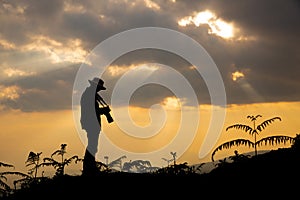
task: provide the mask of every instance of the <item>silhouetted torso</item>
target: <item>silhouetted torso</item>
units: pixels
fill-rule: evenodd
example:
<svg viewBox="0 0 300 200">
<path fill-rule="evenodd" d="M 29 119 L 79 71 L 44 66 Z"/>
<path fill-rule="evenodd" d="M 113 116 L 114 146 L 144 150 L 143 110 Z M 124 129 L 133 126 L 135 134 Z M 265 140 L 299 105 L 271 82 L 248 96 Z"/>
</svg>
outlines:
<svg viewBox="0 0 300 200">
<path fill-rule="evenodd" d="M 86 88 L 86 89 L 83 93 L 81 99 L 81 120 L 80 120 L 82 128 L 86 130 L 91 130 L 89 129 L 97 130 L 97 128 L 98 128 L 100 132 L 101 127 L 101 123 L 99 111 L 99 106 L 97 100 L 98 96 L 99 96 L 97 92 L 96 94 L 96 87 L 94 86 L 90 86 Z"/>
</svg>

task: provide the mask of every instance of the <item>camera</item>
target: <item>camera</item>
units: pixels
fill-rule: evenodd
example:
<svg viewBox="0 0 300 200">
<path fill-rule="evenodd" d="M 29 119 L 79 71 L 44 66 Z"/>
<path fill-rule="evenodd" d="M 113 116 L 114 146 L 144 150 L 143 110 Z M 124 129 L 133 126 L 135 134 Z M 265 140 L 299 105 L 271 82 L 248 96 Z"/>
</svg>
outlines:
<svg viewBox="0 0 300 200">
<path fill-rule="evenodd" d="M 114 121 L 111 115 L 110 114 L 111 109 L 110 108 L 108 105 L 104 106 L 99 108 L 100 115 L 105 115 L 106 118 L 108 123 L 112 123 Z"/>
</svg>

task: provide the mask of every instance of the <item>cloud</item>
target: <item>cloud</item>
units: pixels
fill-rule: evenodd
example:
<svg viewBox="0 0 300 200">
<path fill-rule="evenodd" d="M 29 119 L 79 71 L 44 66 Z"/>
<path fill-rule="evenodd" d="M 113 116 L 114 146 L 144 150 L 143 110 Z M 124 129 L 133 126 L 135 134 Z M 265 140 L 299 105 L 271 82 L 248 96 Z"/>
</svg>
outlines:
<svg viewBox="0 0 300 200">
<path fill-rule="evenodd" d="M 232 79 L 233 81 L 237 81 L 245 76 L 242 72 L 236 71 L 232 73 Z"/>
<path fill-rule="evenodd" d="M 231 24 L 221 19 L 218 19 L 216 15 L 210 11 L 209 10 L 205 10 L 197 13 L 194 13 L 193 16 L 187 16 L 183 18 L 178 21 L 178 25 L 179 25 L 184 27 L 188 25 L 193 24 L 198 27 L 201 25 L 208 25 L 209 28 L 208 31 L 209 34 L 214 34 L 221 37 L 225 39 L 230 39 L 234 37 L 234 31 L 235 27 Z"/>
<path fill-rule="evenodd" d="M 19 69 L 11 68 L 5 68 L 7 69 L 3 69 L 5 70 L 3 71 L 5 75 L 7 75 L 9 77 L 14 77 L 18 76 L 16 77 L 21 76 L 19 77 L 26 76 L 31 76 L 37 74 L 34 72 L 29 72 L 23 71 Z"/>
<path fill-rule="evenodd" d="M 70 108 L 69 102 L 72 92 L 72 86 L 77 69 L 94 47 L 107 38 L 122 31 L 138 27 L 153 26 L 169 28 L 180 31 L 200 43 L 207 51 L 217 65 L 224 80 L 228 103 L 254 103 L 258 101 L 272 102 L 277 101 L 295 101 L 300 99 L 299 89 L 300 81 L 298 77 L 300 73 L 299 63 L 300 43 L 299 35 L 300 3 L 295 0 L 270 0 L 264 1 L 252 0 L 238 1 L 198 0 L 175 1 L 167 0 L 123 0 L 119 1 L 113 0 L 100 1 L 90 0 L 83 1 L 71 0 L 62 1 L 32 0 L 25 1 L 5 0 L 0 5 L 0 41 L 0 58 L 1 80 L 0 84 L 4 88 L 16 86 L 26 93 L 17 93 L 20 97 L 6 106 L 27 110 L 62 109 Z M 201 103 L 209 103 L 210 99 L 207 88 L 200 75 L 195 73 L 192 65 L 185 60 L 169 52 L 148 49 L 129 53 L 122 56 L 113 63 L 111 69 L 105 75 L 107 82 L 113 87 L 119 77 L 133 66 L 143 63 L 161 63 L 172 67 L 187 77 L 196 92 Z M 165 88 L 156 88 L 159 86 L 145 86 L 135 93 L 133 103 L 141 106 L 155 102 L 161 102 L 165 98 L 173 95 Z M 241 83 L 232 81 L 232 73 L 237 71 L 244 73 L 243 81 L 247 82 L 260 98 L 255 100 L 250 98 Z M 182 25 L 185 19 L 186 27 Z"/>
<path fill-rule="evenodd" d="M 7 100 L 11 100 L 13 101 L 19 99 L 21 91 L 21 87 L 20 89 L 19 87 L 15 85 L 11 86 L 6 86 L 8 87 L 1 85 L 0 86 L 0 102 L 3 101 Z"/>
<path fill-rule="evenodd" d="M 24 77 L 17 79 L 7 80 L 1 89 L 0 99 L 2 99 L 1 103 L 2 102 L 6 109 L 14 109 L 21 110 L 25 112 L 59 110 L 72 109 L 72 93 L 73 85 L 78 67 L 73 65 L 72 66 L 66 67 L 43 73 L 37 74 L 34 76 L 28 77 Z"/>
</svg>

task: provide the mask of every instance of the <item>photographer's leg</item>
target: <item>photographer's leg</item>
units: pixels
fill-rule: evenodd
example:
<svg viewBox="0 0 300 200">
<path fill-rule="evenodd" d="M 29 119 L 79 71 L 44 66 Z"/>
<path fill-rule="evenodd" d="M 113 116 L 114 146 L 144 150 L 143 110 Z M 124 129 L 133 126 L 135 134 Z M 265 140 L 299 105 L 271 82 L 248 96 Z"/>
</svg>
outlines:
<svg viewBox="0 0 300 200">
<path fill-rule="evenodd" d="M 88 132 L 88 144 L 85 152 L 83 164 L 83 175 L 95 175 L 95 173 L 99 172 L 99 171 L 96 166 L 96 161 L 95 156 L 97 152 L 98 148 L 98 142 L 100 131 L 101 130 L 93 130 L 93 132 L 92 133 Z"/>
</svg>

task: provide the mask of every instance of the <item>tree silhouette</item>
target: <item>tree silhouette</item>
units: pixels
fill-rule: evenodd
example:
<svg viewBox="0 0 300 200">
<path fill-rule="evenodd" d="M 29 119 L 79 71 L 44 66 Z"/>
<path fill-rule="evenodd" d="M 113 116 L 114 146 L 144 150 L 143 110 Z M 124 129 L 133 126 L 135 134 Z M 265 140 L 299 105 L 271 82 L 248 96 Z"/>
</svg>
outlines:
<svg viewBox="0 0 300 200">
<path fill-rule="evenodd" d="M 136 160 L 132 161 L 130 160 L 129 162 L 125 162 L 123 165 L 123 167 L 122 171 L 128 172 L 132 172 L 145 173 L 152 172 L 158 169 L 158 167 L 153 167 L 150 162 L 151 161 L 145 160 Z"/>
<path fill-rule="evenodd" d="M 64 158 L 64 156 L 67 152 L 66 153 L 66 148 L 67 144 L 61 144 L 61 148 L 57 150 L 51 154 L 51 157 L 47 157 L 42 160 L 45 162 L 41 164 L 44 166 L 53 166 L 56 170 L 56 174 L 54 175 L 59 176 L 64 175 L 65 171 L 64 173 L 65 166 L 69 164 L 70 164 L 74 159 L 76 164 L 78 160 L 78 156 L 76 155 L 73 156 L 69 158 Z M 53 158 L 55 156 L 60 156 L 60 161 L 57 160 Z"/>
<path fill-rule="evenodd" d="M 112 169 L 114 168 L 118 168 L 121 172 L 123 167 L 122 163 L 122 159 L 128 158 L 124 155 L 122 156 L 117 159 L 113 161 L 108 164 L 108 167 Z"/>
<path fill-rule="evenodd" d="M 238 130 L 242 130 L 247 133 L 248 133 L 252 136 L 254 136 L 254 142 L 251 141 L 247 139 L 238 139 L 229 141 L 222 144 L 217 147 L 212 153 L 211 159 L 214 161 L 214 156 L 217 151 L 224 149 L 228 149 L 232 147 L 232 146 L 236 146 L 245 145 L 249 147 L 253 147 L 255 151 L 255 156 L 257 156 L 257 147 L 264 144 L 265 145 L 269 143 L 271 145 L 289 142 L 292 143 L 295 139 L 292 137 L 280 135 L 276 136 L 272 136 L 263 138 L 257 141 L 257 135 L 264 130 L 265 130 L 266 127 L 272 123 L 277 120 L 281 121 L 281 117 L 275 117 L 268 119 L 264 121 L 260 124 L 256 126 L 256 121 L 259 117 L 263 117 L 261 115 L 251 116 L 250 115 L 246 117 L 251 120 L 252 123 L 253 121 L 253 127 L 243 124 L 236 124 L 226 127 L 226 131 L 233 128 Z"/>
<path fill-rule="evenodd" d="M 25 163 L 27 163 L 26 166 L 26 167 L 33 166 L 32 168 L 28 170 L 28 174 L 33 175 L 33 178 L 37 178 L 38 168 L 42 166 L 42 164 L 40 164 L 40 156 L 42 153 L 43 152 L 36 153 L 32 151 L 29 154 L 27 159 Z M 34 176 L 33 174 L 34 172 Z"/>
</svg>

